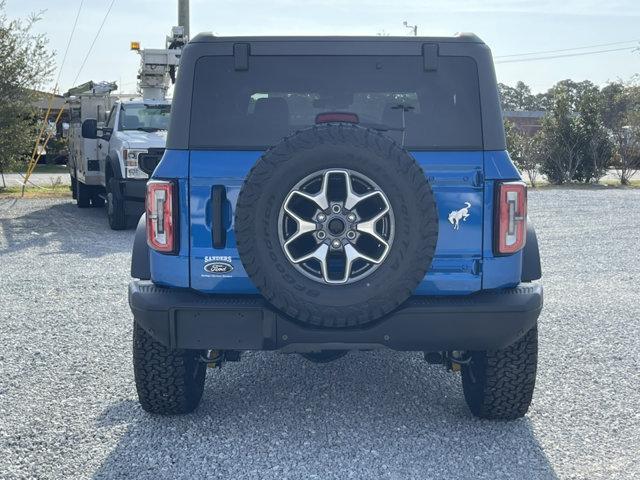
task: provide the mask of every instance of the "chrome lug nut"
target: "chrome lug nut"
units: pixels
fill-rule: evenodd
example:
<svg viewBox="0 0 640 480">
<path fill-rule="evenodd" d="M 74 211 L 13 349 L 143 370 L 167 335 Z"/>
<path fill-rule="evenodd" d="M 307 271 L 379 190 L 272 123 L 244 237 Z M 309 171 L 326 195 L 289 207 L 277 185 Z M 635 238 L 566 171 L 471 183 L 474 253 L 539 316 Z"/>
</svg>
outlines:
<svg viewBox="0 0 640 480">
<path fill-rule="evenodd" d="M 321 213 L 317 215 L 317 221 L 320 222 L 324 222 L 326 219 L 326 215 L 322 213 Z"/>
<path fill-rule="evenodd" d="M 350 231 L 347 232 L 346 237 L 350 240 L 351 240 L 355 239 L 356 235 L 355 231 L 350 230 Z"/>
<path fill-rule="evenodd" d="M 351 213 L 349 213 L 347 217 L 347 218 L 349 222 L 353 222 L 357 219 L 356 218 L 355 214 Z"/>
<path fill-rule="evenodd" d="M 322 239 L 326 238 L 326 233 L 323 231 L 321 230 L 317 232 L 317 238 L 322 240 Z"/>
<path fill-rule="evenodd" d="M 341 208 L 340 205 L 336 204 L 335 203 L 332 207 L 332 211 L 335 213 L 339 213 L 341 212 Z"/>
<path fill-rule="evenodd" d="M 336 249 L 340 248 L 341 244 L 341 243 L 338 239 L 334 239 L 331 243 L 331 246 L 335 249 Z"/>
</svg>

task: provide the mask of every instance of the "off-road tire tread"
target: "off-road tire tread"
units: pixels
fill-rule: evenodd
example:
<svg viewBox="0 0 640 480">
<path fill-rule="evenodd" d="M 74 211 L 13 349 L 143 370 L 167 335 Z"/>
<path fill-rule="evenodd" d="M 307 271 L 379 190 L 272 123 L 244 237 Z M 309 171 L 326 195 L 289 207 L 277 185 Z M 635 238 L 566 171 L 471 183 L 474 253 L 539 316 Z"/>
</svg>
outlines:
<svg viewBox="0 0 640 480">
<path fill-rule="evenodd" d="M 481 352 L 472 352 L 471 357 L 474 365 L 462 367 L 462 380 L 465 399 L 471 411 L 475 416 L 486 419 L 513 420 L 524 416 L 528 410 L 532 400 L 535 385 L 538 351 L 537 326 L 535 326 L 516 342 L 502 350 Z"/>
<path fill-rule="evenodd" d="M 103 197 L 102 197 L 98 194 L 93 194 L 91 197 L 91 203 L 92 207 L 97 208 L 103 208 L 105 205 L 105 201 Z"/>
<path fill-rule="evenodd" d="M 108 182 L 107 189 L 107 193 L 112 192 L 112 197 L 113 211 L 110 216 L 107 209 L 107 213 L 109 225 L 112 230 L 122 230 L 126 229 L 128 225 L 124 202 L 116 183 L 118 181 L 113 177 L 111 177 Z"/>
<path fill-rule="evenodd" d="M 78 180 L 76 180 L 76 196 L 77 206 L 80 208 L 90 208 L 91 192 L 91 187 L 85 184 Z"/>
<path fill-rule="evenodd" d="M 133 343 L 133 358 L 135 382 L 140 404 L 144 410 L 151 413 L 165 415 L 184 414 L 192 412 L 198 405 L 203 394 L 206 366 L 200 359 L 207 352 L 198 350 L 171 349 L 154 340 L 144 329 L 134 322 Z"/>
<path fill-rule="evenodd" d="M 71 175 L 70 176 L 70 189 L 72 193 L 72 199 L 76 200 L 77 198 L 77 182 L 76 178 L 78 178 Z"/>
</svg>

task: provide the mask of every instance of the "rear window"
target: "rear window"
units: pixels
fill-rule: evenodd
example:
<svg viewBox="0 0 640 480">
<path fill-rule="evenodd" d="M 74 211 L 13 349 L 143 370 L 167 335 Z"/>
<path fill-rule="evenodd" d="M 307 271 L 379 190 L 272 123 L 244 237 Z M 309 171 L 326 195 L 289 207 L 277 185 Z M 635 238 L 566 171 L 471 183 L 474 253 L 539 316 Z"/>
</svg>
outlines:
<svg viewBox="0 0 640 480">
<path fill-rule="evenodd" d="M 190 124 L 190 149 L 263 149 L 278 142 L 284 136 L 315 124 L 319 114 L 338 112 L 356 114 L 360 125 L 377 130 L 412 149 L 482 149 L 482 138 L 477 69 L 473 59 L 465 57 L 440 57 L 438 71 L 424 72 L 422 56 L 250 56 L 248 71 L 234 70 L 234 58 L 230 56 L 211 56 L 199 59 L 196 65 Z"/>
</svg>

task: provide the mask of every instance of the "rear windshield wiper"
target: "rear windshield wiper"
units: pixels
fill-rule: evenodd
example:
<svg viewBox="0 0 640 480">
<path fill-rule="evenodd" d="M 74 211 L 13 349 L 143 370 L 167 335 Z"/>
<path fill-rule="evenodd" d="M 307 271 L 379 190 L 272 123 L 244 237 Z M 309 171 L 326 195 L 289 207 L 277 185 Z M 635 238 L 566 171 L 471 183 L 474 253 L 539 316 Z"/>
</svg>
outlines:
<svg viewBox="0 0 640 480">
<path fill-rule="evenodd" d="M 397 127 L 379 123 L 374 123 L 362 122 L 361 125 L 365 126 L 368 128 L 378 131 L 397 131 L 402 132 L 406 129 L 402 127 Z"/>
<path fill-rule="evenodd" d="M 165 129 L 153 127 L 138 127 L 133 130 L 142 131 L 144 131 L 150 133 L 163 130 L 167 130 Z"/>
</svg>

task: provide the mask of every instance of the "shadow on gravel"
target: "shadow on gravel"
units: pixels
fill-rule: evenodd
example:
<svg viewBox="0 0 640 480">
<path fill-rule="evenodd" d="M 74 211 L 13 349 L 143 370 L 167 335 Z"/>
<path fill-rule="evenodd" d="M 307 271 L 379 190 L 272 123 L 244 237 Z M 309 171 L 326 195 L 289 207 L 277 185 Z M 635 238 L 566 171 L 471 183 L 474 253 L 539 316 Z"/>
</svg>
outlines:
<svg viewBox="0 0 640 480">
<path fill-rule="evenodd" d="M 69 200 L 61 201 L 51 204 L 51 201 L 6 199 L 0 203 L 0 254 L 9 254 L 34 247 L 51 249 L 47 252 L 39 255 L 56 254 L 78 254 L 84 257 L 95 258 L 114 253 L 130 252 L 133 241 L 133 230 L 113 232 L 109 227 L 104 208 L 92 208 L 80 209 Z M 26 213 L 22 215 L 13 213 L 24 209 Z"/>
<path fill-rule="evenodd" d="M 339 361 L 323 365 L 311 364 L 297 356 L 260 353 L 247 355 L 240 364 L 226 364 L 222 370 L 209 371 L 202 404 L 194 414 L 178 417 L 162 417 L 146 414 L 134 400 L 125 400 L 108 407 L 98 420 L 98 436 L 113 430 L 120 439 L 93 478 L 292 478 L 299 479 L 358 478 L 558 478 L 538 443 L 528 419 L 511 422 L 480 421 L 472 417 L 464 404 L 459 377 L 425 364 L 418 354 L 350 353 Z"/>
</svg>

